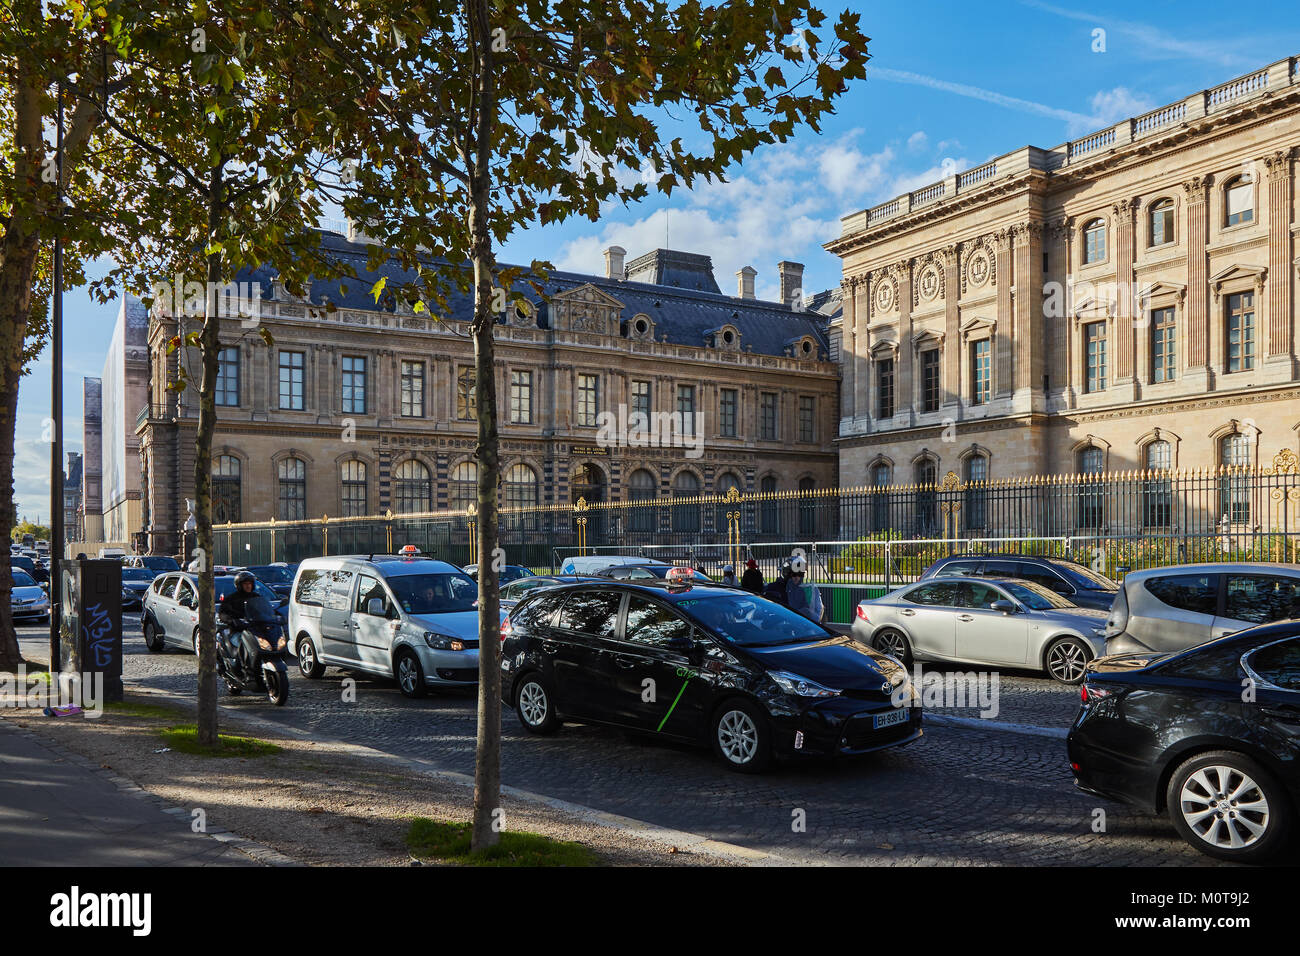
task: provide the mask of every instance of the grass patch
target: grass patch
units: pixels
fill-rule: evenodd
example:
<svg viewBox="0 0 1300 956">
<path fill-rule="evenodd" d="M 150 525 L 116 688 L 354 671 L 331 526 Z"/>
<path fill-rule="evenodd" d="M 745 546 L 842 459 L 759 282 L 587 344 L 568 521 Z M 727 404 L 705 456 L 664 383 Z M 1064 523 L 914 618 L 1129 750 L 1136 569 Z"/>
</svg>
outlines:
<svg viewBox="0 0 1300 956">
<path fill-rule="evenodd" d="M 200 745 L 197 738 L 197 728 L 195 724 L 169 727 L 160 731 L 159 735 L 171 750 L 183 753 L 205 756 L 222 757 L 256 757 L 279 753 L 283 750 L 280 746 L 253 738 L 218 734 L 218 745 L 214 747 Z"/>
<path fill-rule="evenodd" d="M 174 718 L 183 712 L 178 708 L 134 701 L 122 701 L 118 702 L 106 702 L 104 706 L 106 711 L 127 716 L 146 718 Z"/>
<path fill-rule="evenodd" d="M 499 845 L 477 854 L 470 853 L 471 827 L 470 823 L 446 823 L 419 817 L 413 819 L 406 840 L 408 850 L 418 858 L 435 858 L 443 862 L 474 866 L 590 866 L 597 862 L 594 853 L 587 847 L 579 843 L 555 840 L 537 834 L 518 832 L 501 832 Z"/>
</svg>

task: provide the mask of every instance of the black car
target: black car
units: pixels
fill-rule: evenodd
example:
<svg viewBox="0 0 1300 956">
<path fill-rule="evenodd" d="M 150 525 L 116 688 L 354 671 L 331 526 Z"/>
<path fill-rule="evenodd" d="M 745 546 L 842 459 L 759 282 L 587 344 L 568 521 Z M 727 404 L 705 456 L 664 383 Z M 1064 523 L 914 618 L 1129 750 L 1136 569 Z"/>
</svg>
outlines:
<svg viewBox="0 0 1300 956">
<path fill-rule="evenodd" d="M 528 567 L 520 565 L 504 565 L 498 573 L 498 586 L 502 585 L 528 577 L 533 576 L 534 572 Z M 462 567 L 463 572 L 476 580 L 478 570 L 478 564 L 472 564 Z"/>
<path fill-rule="evenodd" d="M 43 585 L 47 584 L 49 580 L 48 572 L 44 567 L 26 555 L 11 555 L 10 566 L 23 568 L 38 584 Z"/>
<path fill-rule="evenodd" d="M 1118 583 L 1080 563 L 1063 558 L 996 553 L 984 555 L 957 555 L 939 559 L 920 575 L 921 580 L 939 576 L 979 576 L 1020 578 L 1031 581 L 1065 597 L 1080 607 L 1109 611 L 1120 587 Z"/>
<path fill-rule="evenodd" d="M 158 574 L 152 570 L 144 567 L 123 567 L 121 571 L 121 610 L 142 609 L 145 593 Z"/>
<path fill-rule="evenodd" d="M 1081 692 L 1083 704 L 1068 737 L 1069 758 L 1078 786 L 1088 792 L 1168 814 L 1181 836 L 1200 851 L 1225 860 L 1260 862 L 1276 856 L 1288 843 L 1300 805 L 1300 620 L 1253 628 L 1173 654 L 1129 654 L 1098 658 L 1085 676 Z"/>
<path fill-rule="evenodd" d="M 265 566 L 250 566 L 244 569 L 251 573 L 262 583 L 271 589 L 278 598 L 288 599 L 295 576 L 295 571 L 286 565 L 267 565 Z"/>
<path fill-rule="evenodd" d="M 678 566 L 660 562 L 647 562 L 643 564 L 625 564 L 612 566 L 595 572 L 597 576 L 617 580 L 644 581 L 665 580 L 669 577 L 669 572 L 676 570 Z M 712 581 L 708 576 L 697 570 L 688 567 L 681 573 L 689 572 L 688 577 L 695 582 L 705 583 Z"/>
<path fill-rule="evenodd" d="M 540 575 L 530 574 L 501 585 L 499 595 L 499 603 L 502 610 L 508 611 L 534 591 L 557 586 L 601 579 L 584 575 Z"/>
<path fill-rule="evenodd" d="M 759 596 L 714 584 L 606 581 L 544 589 L 519 603 L 503 626 L 503 698 L 531 733 L 552 734 L 566 720 L 610 725 L 710 746 L 731 770 L 759 772 L 776 756 L 859 754 L 912 742 L 921 736 L 922 709 L 904 668 L 898 662 Z"/>
</svg>

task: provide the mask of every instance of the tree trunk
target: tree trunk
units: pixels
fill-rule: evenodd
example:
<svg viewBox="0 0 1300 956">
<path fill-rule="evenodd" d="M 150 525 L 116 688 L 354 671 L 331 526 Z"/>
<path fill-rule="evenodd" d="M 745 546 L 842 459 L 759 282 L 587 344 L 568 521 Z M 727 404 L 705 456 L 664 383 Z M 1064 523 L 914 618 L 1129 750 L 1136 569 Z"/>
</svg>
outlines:
<svg viewBox="0 0 1300 956">
<path fill-rule="evenodd" d="M 197 738 L 200 745 L 215 746 L 218 741 L 217 689 L 215 633 L 214 546 L 212 527 L 211 475 L 212 447 L 216 421 L 215 393 L 220 345 L 220 298 L 217 290 L 222 286 L 223 254 L 217 250 L 206 253 L 206 274 L 205 317 L 199 340 L 203 368 L 199 399 L 199 413 L 195 442 L 194 478 L 197 558 L 199 563 Z M 208 242 L 211 247 L 216 244 L 221 224 L 224 160 L 219 158 L 211 171 L 208 193 Z"/>
<path fill-rule="evenodd" d="M 467 0 L 471 48 L 476 61 L 476 117 L 470 133 L 474 154 L 467 166 L 470 176 L 468 220 L 475 285 L 475 306 L 473 329 L 475 344 L 475 393 L 478 429 L 477 543 L 478 571 L 479 676 L 474 808 L 470 850 L 479 851 L 498 844 L 502 822 L 500 813 L 501 659 L 498 577 L 501 562 L 497 560 L 498 494 L 500 471 L 494 356 L 493 271 L 495 266 L 489 222 L 491 176 L 490 159 L 496 108 L 487 0 Z"/>
</svg>

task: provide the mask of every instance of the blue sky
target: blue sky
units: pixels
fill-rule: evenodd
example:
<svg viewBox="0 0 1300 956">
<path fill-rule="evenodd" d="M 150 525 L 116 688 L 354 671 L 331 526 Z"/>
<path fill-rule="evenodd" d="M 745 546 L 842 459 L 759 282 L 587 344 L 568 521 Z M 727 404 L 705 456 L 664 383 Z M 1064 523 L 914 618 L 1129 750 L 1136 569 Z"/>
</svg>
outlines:
<svg viewBox="0 0 1300 956">
<path fill-rule="evenodd" d="M 1300 25 L 1293 2 L 1256 2 L 1243 7 L 1192 0 L 1141 3 L 1009 0 L 979 4 L 912 0 L 906 3 L 851 3 L 872 41 L 868 80 L 852 87 L 820 135 L 802 133 L 786 144 L 759 151 L 731 174 L 729 182 L 674 193 L 669 202 L 653 197 L 634 207 L 610 206 L 598 223 L 574 222 L 515 237 L 500 253 L 509 262 L 548 257 L 558 268 L 601 273 L 603 248 L 618 243 L 633 256 L 665 244 L 665 224 L 672 248 L 711 255 L 722 290 L 734 291 L 736 270 L 749 263 L 758 270 L 757 291 L 760 298 L 777 298 L 776 263 L 784 258 L 806 263 L 804 288 L 816 291 L 839 283 L 839 262 L 820 246 L 838 232 L 838 218 L 1029 143 L 1047 148 L 1300 52 Z M 80 451 L 82 376 L 100 374 L 119 304 L 95 305 L 81 289 L 65 296 L 65 448 Z M 49 521 L 48 446 L 42 440 L 42 422 L 50 413 L 50 362 L 47 353 L 23 381 L 19 405 L 15 492 L 20 514 Z M 842 6 L 822 1 L 832 20 Z"/>
</svg>

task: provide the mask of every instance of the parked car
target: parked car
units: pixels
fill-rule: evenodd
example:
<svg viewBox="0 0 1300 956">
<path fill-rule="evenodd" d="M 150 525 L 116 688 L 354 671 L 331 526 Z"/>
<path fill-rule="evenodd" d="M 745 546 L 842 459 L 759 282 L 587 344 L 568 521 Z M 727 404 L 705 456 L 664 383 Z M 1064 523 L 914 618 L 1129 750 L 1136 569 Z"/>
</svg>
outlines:
<svg viewBox="0 0 1300 956">
<path fill-rule="evenodd" d="M 50 601 L 44 589 L 21 567 L 11 566 L 11 575 L 13 583 L 11 594 L 11 617 L 16 622 L 35 618 L 37 623 L 49 624 L 50 618 Z"/>
<path fill-rule="evenodd" d="M 32 558 L 26 555 L 11 555 L 10 563 L 12 567 L 20 568 L 39 585 L 44 585 L 48 583 L 49 577 L 47 570 Z"/>
<path fill-rule="evenodd" d="M 1130 572 L 1113 606 L 1107 626 L 1107 652 L 1111 654 L 1178 651 L 1259 624 L 1300 617 L 1300 567 L 1288 564 L 1252 562 L 1184 565 Z"/>
<path fill-rule="evenodd" d="M 600 581 L 539 590 L 515 607 L 503 628 L 502 695 L 526 729 L 535 734 L 552 734 L 565 721 L 605 724 L 711 747 L 727 767 L 742 772 L 759 772 L 776 756 L 859 754 L 907 743 L 921 737 L 921 711 L 904 668 L 894 661 L 762 597 L 713 584 Z"/>
<path fill-rule="evenodd" d="M 478 637 L 477 584 L 454 565 L 434 559 L 371 555 L 305 559 L 300 565 L 289 605 L 289 635 L 303 675 L 318 679 L 328 666 L 392 677 L 406 697 L 421 697 L 429 687 L 461 687 L 474 685 L 478 678 Z"/>
<path fill-rule="evenodd" d="M 620 580 L 666 580 L 669 572 L 675 570 L 675 566 L 669 564 L 643 561 L 637 563 L 612 566 L 594 572 L 597 576 Z M 680 568 L 680 574 L 690 577 L 694 581 L 704 583 L 711 581 L 707 575 L 688 567 Z"/>
<path fill-rule="evenodd" d="M 1016 578 L 1031 581 L 1065 597 L 1077 606 L 1108 611 L 1119 589 L 1118 583 L 1080 563 L 1064 558 L 995 553 L 982 555 L 956 555 L 938 560 L 924 571 L 919 580 L 935 577 L 985 576 L 999 578 Z"/>
<path fill-rule="evenodd" d="M 286 599 L 290 596 L 295 574 L 286 564 L 276 564 L 274 565 L 266 565 L 250 566 L 244 569 L 249 571 L 261 582 L 266 585 L 282 599 Z"/>
<path fill-rule="evenodd" d="M 1278 857 L 1294 833 L 1300 799 L 1300 621 L 1255 627 L 1176 653 L 1131 654 L 1102 658 L 1091 665 L 1081 688 L 1082 705 L 1066 742 L 1077 786 L 1088 792 L 1168 815 L 1177 831 L 1192 847 L 1220 859 L 1254 863 Z"/>
<path fill-rule="evenodd" d="M 99 549 L 97 557 L 100 559 L 114 559 L 121 560 L 128 557 L 127 552 L 121 548 L 106 547 Z"/>
<path fill-rule="evenodd" d="M 506 565 L 501 568 L 498 577 L 499 584 L 505 584 L 535 574 L 530 568 L 520 565 Z M 463 566 L 462 571 L 473 579 L 477 580 L 478 564 Z"/>
<path fill-rule="evenodd" d="M 1104 654 L 1106 613 L 1096 609 L 1078 607 L 1060 595 L 1033 582 L 1013 579 L 939 577 L 903 587 L 885 596 L 859 603 L 852 627 L 854 637 L 908 665 L 914 660 L 969 663 L 1043 670 L 1060 682 L 1074 684 L 1082 680 L 1087 662 Z"/>
<path fill-rule="evenodd" d="M 154 579 L 159 575 L 147 568 L 125 566 L 121 572 L 122 587 L 121 592 L 121 607 L 123 611 L 143 608 L 144 597 Z"/>
<path fill-rule="evenodd" d="M 198 576 L 190 572 L 173 572 L 156 577 L 144 594 L 141 622 L 145 643 L 149 650 L 159 652 L 170 646 L 192 651 L 196 650 L 196 641 L 199 618 L 198 611 Z M 235 589 L 234 576 L 217 574 L 214 578 L 214 594 L 217 605 Z M 282 627 L 286 621 L 285 603 L 259 581 L 254 587 L 276 608 Z"/>
<path fill-rule="evenodd" d="M 149 570 L 157 574 L 181 570 L 180 565 L 174 557 L 159 555 L 135 555 L 124 558 L 123 563 L 124 568 L 140 568 Z"/>
<path fill-rule="evenodd" d="M 595 554 L 568 557 L 561 562 L 560 573 L 568 575 L 577 574 L 592 574 L 613 566 L 625 564 L 641 564 L 646 563 L 645 557 L 638 555 L 600 555 Z"/>
<path fill-rule="evenodd" d="M 539 589 L 600 579 L 593 576 L 565 575 L 531 575 L 513 581 L 501 588 L 500 595 L 500 607 L 507 611 L 515 606 L 527 595 Z"/>
</svg>

